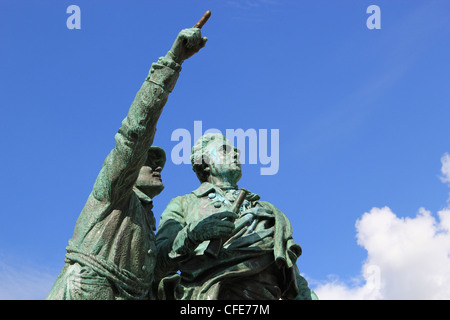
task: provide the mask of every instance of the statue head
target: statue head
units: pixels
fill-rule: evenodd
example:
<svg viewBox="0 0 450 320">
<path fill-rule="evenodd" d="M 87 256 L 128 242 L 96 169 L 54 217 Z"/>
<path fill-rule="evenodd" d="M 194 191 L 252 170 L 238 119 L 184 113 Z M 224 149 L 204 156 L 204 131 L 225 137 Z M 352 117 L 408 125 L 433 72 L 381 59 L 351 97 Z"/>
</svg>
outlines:
<svg viewBox="0 0 450 320">
<path fill-rule="evenodd" d="M 146 161 L 140 170 L 136 183 L 136 187 L 143 192 L 148 196 L 152 198 L 156 196 L 161 193 L 164 188 L 161 177 L 161 172 L 165 164 L 166 160 L 166 155 L 163 149 L 155 146 L 151 146 L 148 152 Z"/>
<path fill-rule="evenodd" d="M 241 165 L 239 161 L 239 150 L 231 144 L 232 143 L 221 134 L 217 133 L 210 133 L 202 136 L 193 146 L 191 154 L 191 159 L 192 167 L 200 182 L 209 182 L 219 186 L 235 186 L 241 177 L 242 176 Z"/>
</svg>

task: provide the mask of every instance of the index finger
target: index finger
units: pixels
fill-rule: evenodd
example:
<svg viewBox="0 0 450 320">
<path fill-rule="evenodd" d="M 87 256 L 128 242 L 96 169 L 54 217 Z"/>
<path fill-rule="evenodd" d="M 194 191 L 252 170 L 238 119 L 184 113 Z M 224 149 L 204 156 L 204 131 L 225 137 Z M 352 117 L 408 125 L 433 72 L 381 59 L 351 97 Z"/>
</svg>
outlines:
<svg viewBox="0 0 450 320">
<path fill-rule="evenodd" d="M 201 29 L 206 22 L 207 22 L 211 15 L 211 11 L 209 10 L 205 12 L 205 13 L 202 17 L 193 27 L 193 28 L 197 28 Z"/>
</svg>

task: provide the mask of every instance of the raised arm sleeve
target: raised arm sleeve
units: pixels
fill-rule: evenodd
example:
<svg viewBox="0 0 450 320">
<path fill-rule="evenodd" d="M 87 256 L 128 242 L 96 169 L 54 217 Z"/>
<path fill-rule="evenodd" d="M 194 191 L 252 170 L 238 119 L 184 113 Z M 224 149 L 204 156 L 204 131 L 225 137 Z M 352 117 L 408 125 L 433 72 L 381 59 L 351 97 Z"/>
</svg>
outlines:
<svg viewBox="0 0 450 320">
<path fill-rule="evenodd" d="M 122 125 L 115 137 L 116 144 L 114 148 L 107 157 L 93 187 L 93 196 L 100 201 L 107 201 L 112 203 L 116 203 L 127 197 L 130 193 L 134 184 L 137 179 L 140 169 L 145 162 L 148 150 L 153 141 L 156 129 L 156 125 L 169 94 L 173 89 L 178 78 L 181 67 L 176 63 L 167 61 L 165 58 L 160 58 L 157 63 L 153 64 L 146 79 L 137 93 L 126 117 L 122 122 Z"/>
</svg>

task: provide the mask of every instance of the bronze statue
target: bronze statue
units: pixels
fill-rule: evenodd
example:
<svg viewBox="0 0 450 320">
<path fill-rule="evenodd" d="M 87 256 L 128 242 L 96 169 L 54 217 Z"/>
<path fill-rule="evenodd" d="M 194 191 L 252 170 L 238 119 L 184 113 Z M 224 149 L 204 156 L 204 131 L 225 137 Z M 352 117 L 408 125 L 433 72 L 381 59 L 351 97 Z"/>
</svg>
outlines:
<svg viewBox="0 0 450 320">
<path fill-rule="evenodd" d="M 201 28 L 211 15 L 208 11 L 193 28 L 182 30 L 166 55 L 153 64 L 147 77 L 137 94 L 115 138 L 117 144 L 107 157 L 75 226 L 73 237 L 69 240 L 64 266 L 46 299 L 87 300 L 121 299 L 313 299 L 317 298 L 297 269 L 297 260 L 302 250 L 292 237 L 292 227 L 287 217 L 271 203 L 260 200 L 258 195 L 244 189 L 239 190 L 237 183 L 242 175 L 238 150 L 221 134 L 206 134 L 192 148 L 191 163 L 201 185 L 191 193 L 172 200 L 163 212 L 156 237 L 154 233 L 156 224 L 152 210 L 153 200 L 164 188 L 160 174 L 166 160 L 164 151 L 160 148 L 152 146 L 157 122 L 180 73 L 182 63 L 205 46 L 207 39 L 201 36 Z"/>
<path fill-rule="evenodd" d="M 172 199 L 162 215 L 156 236 L 157 254 L 157 266 L 155 270 L 155 276 L 158 281 L 157 295 L 159 299 L 222 300 L 238 300 L 265 299 L 269 300 L 288 299 L 318 299 L 300 274 L 296 264 L 297 259 L 301 254 L 301 248 L 292 238 L 292 227 L 288 219 L 282 212 L 269 202 L 260 201 L 260 196 L 249 191 L 239 193 L 237 183 L 242 175 L 239 159 L 239 151 L 222 134 L 206 134 L 196 142 L 192 149 L 191 158 L 193 169 L 201 184 L 197 189 L 186 195 Z M 240 208 L 234 212 L 233 205 L 243 194 L 246 200 L 236 206 Z"/>
<path fill-rule="evenodd" d="M 159 194 L 164 188 L 159 174 L 165 161 L 165 155 L 161 148 L 151 147 L 156 129 L 156 125 L 169 94 L 173 89 L 178 78 L 182 63 L 205 46 L 207 39 L 202 37 L 200 29 L 207 19 L 206 15 L 195 28 L 181 30 L 169 52 L 152 65 L 148 75 L 137 94 L 121 127 L 115 137 L 116 145 L 107 157 L 93 187 L 92 191 L 76 223 L 73 236 L 69 241 L 63 269 L 46 299 L 151 299 L 150 289 L 153 279 L 156 255 L 155 236 L 155 220 L 152 210 L 152 198 Z"/>
</svg>

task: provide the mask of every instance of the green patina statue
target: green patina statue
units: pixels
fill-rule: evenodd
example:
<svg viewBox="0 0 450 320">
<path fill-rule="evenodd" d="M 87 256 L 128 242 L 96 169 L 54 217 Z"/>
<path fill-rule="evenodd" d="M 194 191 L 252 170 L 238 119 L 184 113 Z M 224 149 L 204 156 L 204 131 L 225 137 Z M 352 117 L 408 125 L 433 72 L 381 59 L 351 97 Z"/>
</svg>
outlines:
<svg viewBox="0 0 450 320">
<path fill-rule="evenodd" d="M 206 134 L 193 146 L 191 158 L 194 170 L 201 183 L 200 187 L 189 194 L 173 199 L 164 212 L 155 238 L 156 223 L 152 210 L 152 199 L 164 189 L 160 174 L 166 160 L 164 151 L 160 148 L 152 146 L 157 122 L 181 71 L 181 64 L 205 46 L 207 39 L 201 36 L 201 28 L 210 16 L 208 11 L 193 28 L 182 30 L 168 53 L 153 64 L 115 138 L 116 144 L 106 159 L 85 205 L 76 223 L 73 235 L 66 249 L 65 264 L 46 299 L 70 300 L 87 299 L 91 300 L 122 299 L 292 299 L 318 299 L 299 272 L 296 262 L 301 253 L 301 248 L 292 238 L 292 227 L 287 217 L 271 203 L 261 201 L 258 195 L 248 191 L 239 192 L 237 183 L 242 176 L 238 150 L 222 135 Z"/>
<path fill-rule="evenodd" d="M 69 300 L 88 299 L 92 300 L 117 299 L 151 299 L 151 289 L 156 261 L 155 230 L 155 219 L 152 212 L 152 198 L 159 194 L 163 188 L 160 173 L 165 162 L 165 155 L 163 149 L 151 147 L 156 129 L 156 125 L 169 94 L 175 86 L 183 62 L 204 47 L 207 39 L 201 37 L 201 24 L 180 32 L 169 52 L 152 65 L 148 76 L 137 94 L 121 127 L 115 137 L 116 145 L 107 157 L 93 187 L 92 191 L 76 223 L 73 236 L 69 241 L 64 266 L 46 299 L 64 299 Z"/>
<path fill-rule="evenodd" d="M 193 169 L 202 184 L 192 193 L 172 199 L 162 215 L 156 236 L 157 254 L 157 265 L 154 273 L 158 285 L 155 289 L 158 299 L 217 300 L 238 300 L 261 299 L 268 300 L 289 299 L 306 300 L 317 299 L 316 295 L 308 286 L 307 282 L 300 274 L 296 264 L 297 259 L 301 254 L 301 248 L 292 238 L 292 227 L 287 217 L 271 203 L 260 200 L 258 195 L 248 191 L 244 193 L 245 199 L 235 212 L 231 209 L 239 194 L 237 184 L 242 174 L 239 159 L 239 152 L 222 134 L 207 134 L 198 140 L 192 149 L 191 160 Z M 220 247 L 211 250 L 218 242 Z"/>
</svg>

